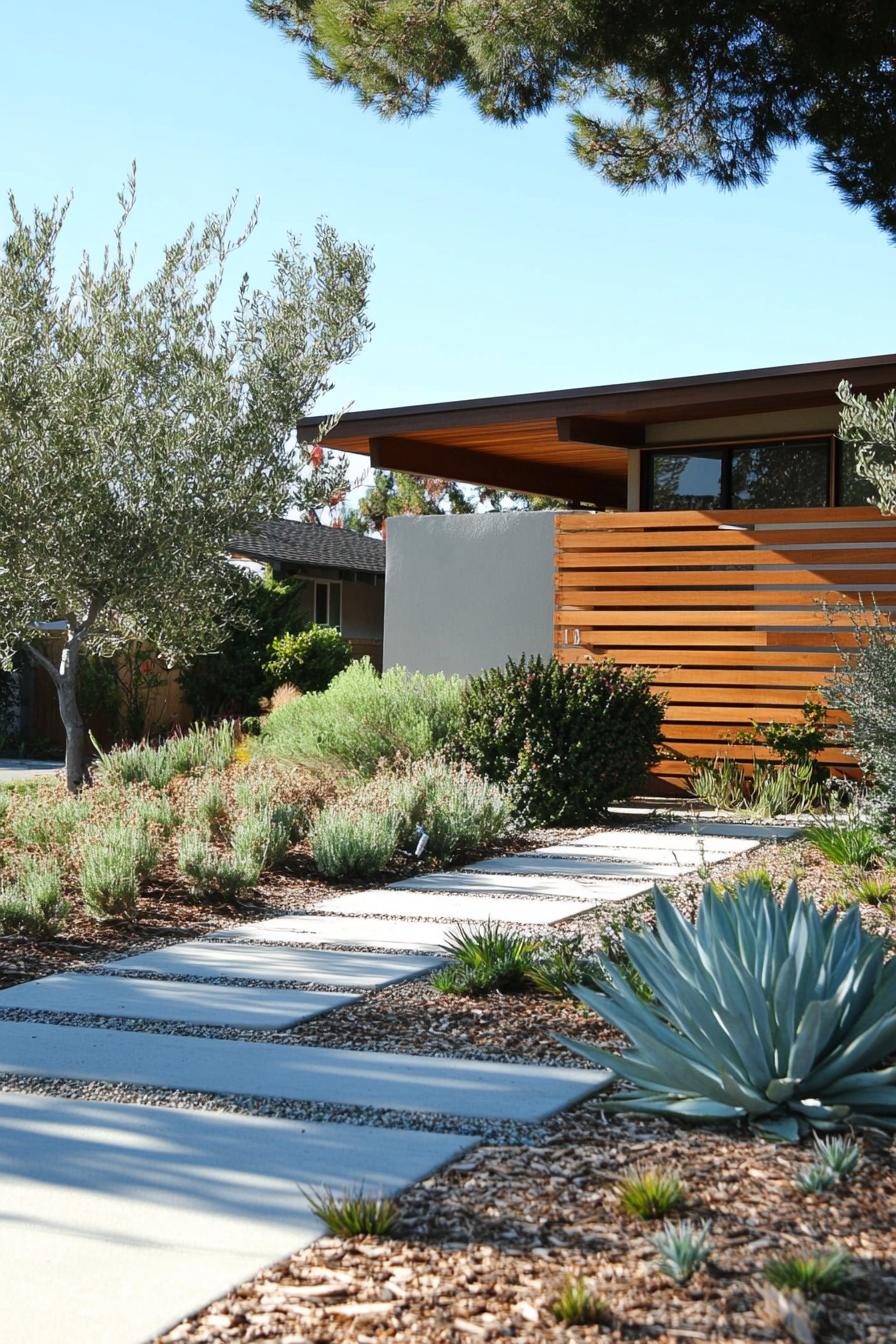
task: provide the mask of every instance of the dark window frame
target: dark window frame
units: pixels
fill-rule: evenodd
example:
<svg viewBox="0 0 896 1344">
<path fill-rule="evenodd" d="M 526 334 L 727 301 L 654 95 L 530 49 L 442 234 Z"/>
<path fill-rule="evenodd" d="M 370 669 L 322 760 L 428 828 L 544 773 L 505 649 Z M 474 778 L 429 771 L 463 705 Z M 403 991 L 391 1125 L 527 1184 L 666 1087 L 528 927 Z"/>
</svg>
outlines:
<svg viewBox="0 0 896 1344">
<path fill-rule="evenodd" d="M 828 448 L 826 490 L 826 504 L 818 507 L 835 507 L 839 505 L 842 471 L 842 455 L 840 442 L 834 434 L 809 434 L 797 436 L 780 436 L 751 437 L 721 441 L 681 444 L 658 444 L 641 450 L 640 467 L 640 507 L 643 512 L 662 511 L 675 512 L 676 510 L 655 510 L 652 499 L 653 473 L 650 459 L 657 454 L 695 456 L 722 453 L 722 471 L 721 484 L 722 502 L 718 511 L 734 509 L 731 503 L 732 457 L 736 450 L 773 444 L 782 446 L 783 451 L 789 446 L 797 447 L 826 444 Z"/>
</svg>

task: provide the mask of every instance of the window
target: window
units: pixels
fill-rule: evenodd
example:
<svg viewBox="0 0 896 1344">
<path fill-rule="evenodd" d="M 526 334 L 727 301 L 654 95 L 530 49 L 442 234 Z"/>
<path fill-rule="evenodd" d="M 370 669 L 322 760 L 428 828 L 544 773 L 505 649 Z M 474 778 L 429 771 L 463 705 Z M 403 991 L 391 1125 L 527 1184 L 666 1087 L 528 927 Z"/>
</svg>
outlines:
<svg viewBox="0 0 896 1344">
<path fill-rule="evenodd" d="M 341 583 L 333 581 L 315 581 L 314 602 L 314 620 L 317 625 L 328 625 L 341 630 Z"/>
<path fill-rule="evenodd" d="M 832 501 L 832 439 L 740 443 L 708 449 L 653 451 L 644 454 L 644 507 L 650 510 L 809 507 L 824 507 Z M 837 502 L 853 502 L 839 496 L 845 492 L 839 489 Z M 838 475 L 846 479 L 842 467 Z"/>
</svg>

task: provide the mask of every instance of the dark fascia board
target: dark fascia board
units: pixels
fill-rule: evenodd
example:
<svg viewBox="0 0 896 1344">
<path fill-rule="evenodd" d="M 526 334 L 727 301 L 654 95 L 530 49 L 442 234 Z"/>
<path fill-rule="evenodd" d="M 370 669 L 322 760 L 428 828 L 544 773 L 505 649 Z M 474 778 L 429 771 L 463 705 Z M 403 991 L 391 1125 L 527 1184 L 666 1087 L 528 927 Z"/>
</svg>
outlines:
<svg viewBox="0 0 896 1344">
<path fill-rule="evenodd" d="M 413 421 L 465 424 L 486 423 L 507 419 L 532 419 L 594 414 L 594 401 L 629 403 L 619 409 L 629 411 L 633 401 L 661 404 L 665 393 L 684 393 L 714 388 L 735 390 L 739 383 L 792 381 L 794 393 L 799 393 L 801 384 L 824 390 L 826 374 L 853 381 L 860 376 L 863 384 L 878 382 L 866 376 L 881 371 L 880 385 L 896 382 L 896 353 L 845 360 L 836 360 L 606 385 L 347 412 L 328 437 L 332 440 L 389 434 L 392 429 L 410 431 Z M 298 429 L 317 429 L 325 417 L 309 415 L 298 422 Z M 612 413 L 613 405 L 603 404 L 600 413 Z M 889 367 L 890 377 L 883 375 Z"/>
</svg>

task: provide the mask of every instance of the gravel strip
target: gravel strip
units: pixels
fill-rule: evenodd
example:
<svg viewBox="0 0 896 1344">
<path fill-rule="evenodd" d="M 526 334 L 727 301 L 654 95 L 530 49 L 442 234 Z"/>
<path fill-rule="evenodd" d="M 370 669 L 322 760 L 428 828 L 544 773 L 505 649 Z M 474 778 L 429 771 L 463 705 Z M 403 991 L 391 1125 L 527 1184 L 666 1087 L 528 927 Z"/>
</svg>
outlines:
<svg viewBox="0 0 896 1344">
<path fill-rule="evenodd" d="M 299 1121 L 312 1121 L 475 1136 L 490 1143 L 515 1145 L 541 1142 L 557 1119 L 529 1124 L 517 1121 L 452 1116 L 448 1114 L 258 1097 L 241 1094 L 226 1095 L 102 1082 L 0 1074 L 0 1090 L 69 1098 L 242 1114 Z"/>
</svg>

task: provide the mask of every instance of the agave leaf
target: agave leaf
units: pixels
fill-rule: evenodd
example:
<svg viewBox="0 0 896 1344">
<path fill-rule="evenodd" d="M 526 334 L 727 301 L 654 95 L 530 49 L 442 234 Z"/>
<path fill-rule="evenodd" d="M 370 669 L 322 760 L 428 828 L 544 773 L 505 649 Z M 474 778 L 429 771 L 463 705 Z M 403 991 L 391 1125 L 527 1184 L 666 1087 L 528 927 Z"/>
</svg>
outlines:
<svg viewBox="0 0 896 1344">
<path fill-rule="evenodd" d="M 759 1094 L 751 1088 L 740 1084 L 734 1076 L 723 1070 L 720 1074 L 720 1079 L 725 1095 L 724 1100 L 732 1104 L 741 1106 L 750 1116 L 766 1114 L 774 1108 L 774 1103 Z"/>
<path fill-rule="evenodd" d="M 714 1103 L 703 1097 L 679 1096 L 670 1093 L 662 1097 L 652 1097 L 633 1092 L 628 1094 L 624 1093 L 603 1103 L 603 1109 L 610 1111 L 630 1111 L 667 1114 L 684 1118 L 704 1120 L 724 1120 L 745 1118 L 744 1109 L 722 1103 Z"/>
<path fill-rule="evenodd" d="M 833 1052 L 806 1079 L 806 1087 L 815 1093 L 823 1093 L 847 1073 L 860 1071 L 877 1060 L 885 1058 L 896 1048 L 896 1013 L 892 1013 L 872 1024 L 867 1029 Z"/>
<path fill-rule="evenodd" d="M 871 1088 L 896 1084 L 896 1065 L 889 1068 L 873 1071 L 861 1072 L 847 1075 L 841 1078 L 826 1091 L 827 1097 L 834 1097 L 844 1090 L 855 1093 Z"/>
<path fill-rule="evenodd" d="M 837 1009 L 835 1003 L 813 1000 L 807 1007 L 802 1019 L 799 1023 L 793 1041 L 787 1066 L 787 1075 L 802 1080 L 809 1074 L 818 1056 L 820 1039 L 828 1037 L 831 1023 L 836 1017 Z"/>
<path fill-rule="evenodd" d="M 831 1106 L 842 1104 L 849 1105 L 851 1109 L 857 1107 L 873 1109 L 880 1106 L 896 1115 L 896 1086 L 881 1086 L 877 1088 L 865 1088 L 851 1093 L 844 1091 L 835 1095 L 831 1093 L 826 1093 L 826 1101 Z"/>
<path fill-rule="evenodd" d="M 769 1100 L 778 1103 L 786 1101 L 792 1097 L 797 1085 L 798 1080 L 790 1078 L 776 1078 L 771 1081 L 766 1089 L 766 1095 Z"/>
<path fill-rule="evenodd" d="M 800 1128 L 798 1119 L 793 1116 L 782 1116 L 778 1117 L 766 1116 L 752 1122 L 753 1128 L 764 1137 L 772 1140 L 795 1144 L 800 1140 Z"/>
</svg>

